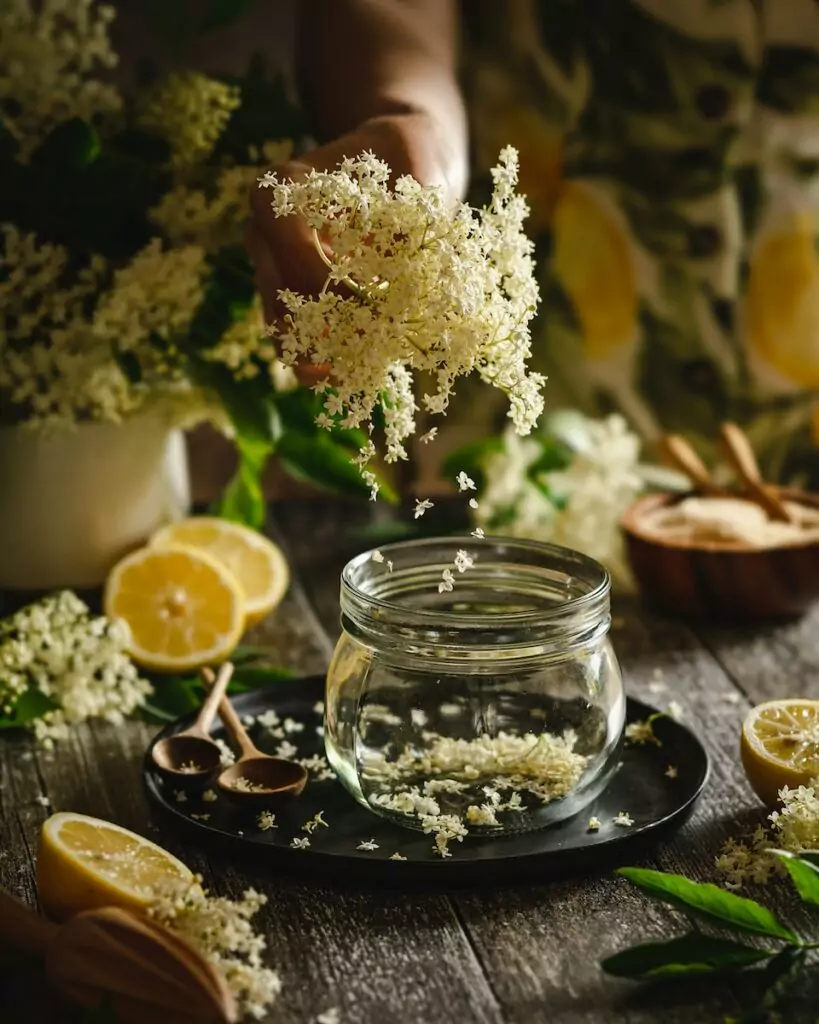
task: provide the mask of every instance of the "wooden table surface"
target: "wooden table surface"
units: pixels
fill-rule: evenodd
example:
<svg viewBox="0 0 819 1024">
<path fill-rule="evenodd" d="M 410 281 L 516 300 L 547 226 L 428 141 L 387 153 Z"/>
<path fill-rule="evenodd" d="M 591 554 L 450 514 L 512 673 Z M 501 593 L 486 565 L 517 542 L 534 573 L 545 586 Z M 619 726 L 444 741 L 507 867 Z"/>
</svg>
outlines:
<svg viewBox="0 0 819 1024">
<path fill-rule="evenodd" d="M 237 897 L 250 884 L 264 892 L 269 901 L 256 920 L 269 939 L 269 962 L 280 972 L 284 990 L 266 1020 L 280 1024 L 310 1024 L 329 1007 L 339 1007 L 342 1024 L 496 1024 L 626 1022 L 709 1024 L 738 1009 L 730 987 L 693 981 L 672 993 L 641 993 L 630 984 L 609 979 L 599 970 L 598 959 L 636 941 L 666 938 L 680 931 L 680 916 L 648 900 L 609 870 L 517 887 L 511 871 L 508 887 L 474 891 L 396 893 L 338 886 L 330 876 L 320 885 L 280 874 L 240 873 L 224 860 L 178 840 L 172 831 L 155 832 L 140 784 L 140 762 L 153 728 L 136 720 L 125 727 L 86 726 L 51 753 L 36 749 L 28 737 L 0 738 L 0 884 L 35 904 L 34 863 L 39 828 L 50 810 L 71 810 L 101 816 L 152 836 L 200 871 L 212 892 Z M 708 748 L 712 762 L 711 781 L 692 818 L 677 833 L 661 842 L 644 864 L 714 881 L 713 860 L 725 838 L 746 831 L 765 816 L 744 779 L 738 756 L 738 727 L 749 705 L 784 694 L 819 698 L 819 615 L 791 625 L 752 632 L 692 628 L 649 614 L 634 602 L 614 605 L 613 639 L 630 693 L 662 707 L 675 698 Z M 306 674 L 325 670 L 338 632 L 338 573 L 346 559 L 366 544 L 355 531 L 380 510 L 328 501 L 289 501 L 276 506 L 271 530 L 289 552 L 294 583 L 279 610 L 255 630 L 253 640 L 269 645 L 271 661 Z M 0 1021 L 9 1024 L 63 1020 L 58 1009 L 31 1009 L 31 977 L 9 967 L 0 977 Z M 801 912 L 784 886 L 767 898 L 789 921 L 815 936 L 818 922 Z M 669 690 L 664 694 L 651 687 L 660 673 Z"/>
</svg>

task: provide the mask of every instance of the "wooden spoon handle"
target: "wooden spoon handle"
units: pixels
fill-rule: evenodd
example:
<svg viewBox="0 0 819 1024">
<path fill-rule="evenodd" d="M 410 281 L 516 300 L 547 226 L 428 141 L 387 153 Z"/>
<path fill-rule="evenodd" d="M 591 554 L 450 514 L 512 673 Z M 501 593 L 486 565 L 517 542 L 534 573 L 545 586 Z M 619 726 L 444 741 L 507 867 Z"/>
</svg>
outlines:
<svg viewBox="0 0 819 1024">
<path fill-rule="evenodd" d="M 727 422 L 721 425 L 720 435 L 729 460 L 745 486 L 751 498 L 775 521 L 792 522 L 792 517 L 779 497 L 764 483 L 757 461 L 750 443 L 744 432 L 734 423 Z"/>
<path fill-rule="evenodd" d="M 224 695 L 219 702 L 219 714 L 226 728 L 241 749 L 243 757 L 251 757 L 264 756 L 260 750 L 253 743 L 228 698 Z M 214 686 L 215 678 L 211 669 L 204 668 L 201 674 L 206 686 L 210 687 Z"/>
<path fill-rule="evenodd" d="M 231 662 L 225 662 L 221 667 L 203 703 L 194 725 L 186 733 L 199 735 L 208 738 L 215 717 L 220 704 L 233 673 L 233 666 Z"/>
<path fill-rule="evenodd" d="M 33 955 L 42 955 L 47 945 L 60 930 L 60 926 L 48 921 L 22 902 L 0 888 L 0 943 L 7 948 L 19 950 Z"/>
<path fill-rule="evenodd" d="M 717 495 L 724 495 L 725 491 L 713 482 L 707 468 L 691 445 L 682 436 L 669 434 L 661 438 L 660 445 L 662 451 L 670 463 L 688 477 L 696 489 L 706 494 Z"/>
</svg>

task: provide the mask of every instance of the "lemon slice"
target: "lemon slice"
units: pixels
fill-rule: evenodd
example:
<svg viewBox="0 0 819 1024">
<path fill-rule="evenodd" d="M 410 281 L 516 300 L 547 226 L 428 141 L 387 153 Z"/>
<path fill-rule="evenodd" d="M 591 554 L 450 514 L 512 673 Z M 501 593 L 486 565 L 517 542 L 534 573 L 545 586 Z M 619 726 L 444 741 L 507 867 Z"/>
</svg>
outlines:
<svg viewBox="0 0 819 1024">
<path fill-rule="evenodd" d="M 156 533 L 150 542 L 152 546 L 184 545 L 210 554 L 228 568 L 239 582 L 245 601 L 246 627 L 261 620 L 280 603 L 288 587 L 290 579 L 288 565 L 283 552 L 275 543 L 257 532 L 234 522 L 212 517 L 194 517 L 168 525 Z"/>
<path fill-rule="evenodd" d="M 64 920 L 81 911 L 112 905 L 142 911 L 156 899 L 186 890 L 196 879 L 187 866 L 160 847 L 139 835 L 106 821 L 74 813 L 56 813 L 45 821 L 41 830 L 37 864 L 37 882 L 39 899 L 47 916 L 55 920 Z"/>
<path fill-rule="evenodd" d="M 221 661 L 228 657 L 240 639 L 244 625 L 244 599 L 238 582 L 224 565 L 202 550 L 178 547 L 139 549 L 119 562 L 110 573 L 105 586 L 104 607 L 108 617 L 124 619 L 131 631 L 130 655 L 141 665 L 159 672 L 179 672 L 195 670 L 203 665 Z"/>
<path fill-rule="evenodd" d="M 773 807 L 779 802 L 778 793 L 785 786 L 792 788 L 808 784 L 819 775 L 819 701 L 802 699 L 783 699 L 760 704 L 751 711 L 743 724 L 741 742 L 741 756 L 748 780 L 759 797 L 769 806 Z"/>
</svg>

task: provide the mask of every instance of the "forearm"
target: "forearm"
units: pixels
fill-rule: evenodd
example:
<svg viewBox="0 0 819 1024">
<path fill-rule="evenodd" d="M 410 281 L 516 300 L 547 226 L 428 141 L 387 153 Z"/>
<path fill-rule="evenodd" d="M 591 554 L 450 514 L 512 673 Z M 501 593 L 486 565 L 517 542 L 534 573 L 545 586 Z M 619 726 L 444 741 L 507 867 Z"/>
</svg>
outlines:
<svg viewBox="0 0 819 1024">
<path fill-rule="evenodd" d="M 428 117 L 438 139 L 454 192 L 461 193 L 465 185 L 468 154 L 466 117 L 457 79 L 457 0 L 299 0 L 297 31 L 297 63 L 301 94 L 312 115 L 316 131 L 323 140 L 341 136 L 372 118 L 387 115 L 416 114 Z"/>
</svg>

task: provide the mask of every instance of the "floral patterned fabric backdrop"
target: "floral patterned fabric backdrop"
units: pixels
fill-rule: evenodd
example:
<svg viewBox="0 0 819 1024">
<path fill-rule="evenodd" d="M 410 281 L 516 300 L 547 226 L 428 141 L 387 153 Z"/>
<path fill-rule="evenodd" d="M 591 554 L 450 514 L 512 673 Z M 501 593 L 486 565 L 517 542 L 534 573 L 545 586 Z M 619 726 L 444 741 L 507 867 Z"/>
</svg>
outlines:
<svg viewBox="0 0 819 1024">
<path fill-rule="evenodd" d="M 549 376 L 547 406 L 569 405 L 595 415 L 618 409 L 648 442 L 664 431 L 682 432 L 710 460 L 719 421 L 734 418 L 748 430 L 767 474 L 819 486 L 819 259 L 815 238 L 819 193 L 819 4 L 806 0 L 512 0 L 463 5 L 468 37 L 464 56 L 478 176 L 505 142 L 521 152 L 522 185 L 531 202 L 530 229 L 537 238 L 542 304 L 535 335 L 536 360 Z M 478 405 L 471 401 L 461 415 L 472 424 Z"/>
</svg>

